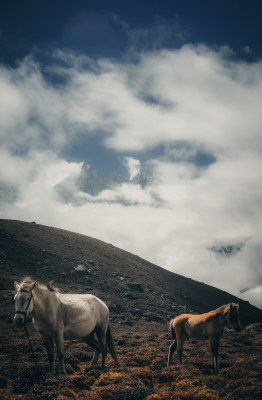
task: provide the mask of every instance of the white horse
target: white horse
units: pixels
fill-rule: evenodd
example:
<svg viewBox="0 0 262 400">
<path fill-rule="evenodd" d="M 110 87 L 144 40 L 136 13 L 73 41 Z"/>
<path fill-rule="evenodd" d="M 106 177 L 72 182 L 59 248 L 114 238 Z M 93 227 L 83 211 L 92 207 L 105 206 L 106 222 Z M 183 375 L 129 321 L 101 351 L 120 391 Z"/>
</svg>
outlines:
<svg viewBox="0 0 262 400">
<path fill-rule="evenodd" d="M 53 287 L 51 282 L 46 286 L 40 284 L 30 278 L 25 278 L 21 284 L 15 282 L 15 313 L 14 320 L 17 326 L 24 326 L 26 319 L 31 314 L 33 324 L 35 328 L 40 334 L 46 348 L 50 365 L 50 369 L 55 373 L 54 342 L 55 342 L 62 373 L 66 374 L 64 363 L 64 339 L 82 339 L 93 348 L 93 357 L 90 368 L 95 367 L 100 354 L 102 352 L 102 368 L 104 367 L 107 353 L 107 346 L 117 366 L 121 366 L 120 365 L 115 349 L 112 336 L 109 325 L 109 312 L 108 308 L 104 302 L 98 298 L 90 294 L 64 294 L 60 293 Z M 96 341 L 94 334 L 98 337 Z"/>
</svg>

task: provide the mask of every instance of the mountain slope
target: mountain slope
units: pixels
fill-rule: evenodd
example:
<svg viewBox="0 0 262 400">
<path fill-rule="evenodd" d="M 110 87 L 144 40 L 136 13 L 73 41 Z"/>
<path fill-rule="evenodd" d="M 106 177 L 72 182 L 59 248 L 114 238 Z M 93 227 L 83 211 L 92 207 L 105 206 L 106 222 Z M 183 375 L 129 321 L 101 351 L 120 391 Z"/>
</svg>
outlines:
<svg viewBox="0 0 262 400">
<path fill-rule="evenodd" d="M 112 322 L 120 325 L 129 325 L 131 329 L 147 329 L 149 323 L 152 329 L 164 324 L 163 329 L 166 330 L 166 322 L 171 318 L 182 312 L 205 312 L 227 303 L 236 301 L 240 302 L 241 320 L 243 326 L 256 321 L 262 322 L 262 311 L 246 302 L 218 289 L 171 272 L 148 262 L 138 257 L 104 242 L 79 234 L 36 224 L 10 220 L 0 220 L 0 289 L 10 290 L 2 302 L 2 306 L 7 314 L 12 313 L 12 297 L 13 280 L 29 275 L 45 283 L 53 278 L 60 290 L 70 292 L 90 292 L 102 298 L 110 306 Z"/>
</svg>

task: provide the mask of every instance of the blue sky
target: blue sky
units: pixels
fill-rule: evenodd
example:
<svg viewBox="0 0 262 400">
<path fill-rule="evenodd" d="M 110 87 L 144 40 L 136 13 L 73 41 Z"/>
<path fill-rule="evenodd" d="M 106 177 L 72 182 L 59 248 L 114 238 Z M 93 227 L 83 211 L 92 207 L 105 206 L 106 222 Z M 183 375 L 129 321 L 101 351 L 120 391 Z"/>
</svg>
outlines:
<svg viewBox="0 0 262 400">
<path fill-rule="evenodd" d="M 0 10 L 0 217 L 26 220 L 76 231 L 104 240 L 171 270 L 229 291 L 261 306 L 262 281 L 261 266 L 262 169 L 261 112 L 262 82 L 261 1 L 232 1 L 138 1 L 9 1 L 1 1 Z M 127 179 L 120 185 L 113 185 L 93 196 L 78 185 L 84 163 L 103 173 L 119 173 Z M 144 186 L 127 180 L 139 172 L 150 173 L 150 178 Z M 60 184 L 71 194 L 72 201 L 63 201 L 56 190 Z"/>
<path fill-rule="evenodd" d="M 106 1 L 70 0 L 51 1 L 27 0 L 20 2 L 13 0 L 2 0 L 1 5 L 1 47 L 5 51 L 1 51 L 1 58 L 3 62 L 11 63 L 29 53 L 36 47 L 42 50 L 48 50 L 54 46 L 72 49 L 91 56 L 120 57 L 125 55 L 130 38 L 128 36 L 130 31 L 145 32 L 140 36 L 138 50 L 144 49 L 148 50 L 162 45 L 168 48 L 174 48 L 185 43 L 205 43 L 213 46 L 230 45 L 238 55 L 243 56 L 243 50 L 247 45 L 254 51 L 253 57 L 259 57 L 262 49 L 261 40 L 261 2 L 257 0 L 249 2 L 241 0 L 220 1 L 200 0 L 170 1 L 164 0 L 146 1 L 142 0 L 138 2 L 115 0 Z M 145 33 L 151 29 L 151 37 Z M 156 35 L 163 36 L 156 41 Z"/>
<path fill-rule="evenodd" d="M 141 52 L 169 49 L 178 49 L 189 43 L 197 45 L 201 43 L 216 49 L 226 46 L 232 50 L 231 58 L 237 58 L 251 62 L 260 58 L 262 51 L 261 37 L 262 31 L 260 20 L 262 6 L 260 1 L 253 1 L 249 4 L 245 1 L 236 0 L 215 2 L 206 0 L 164 1 L 152 1 L 149 6 L 148 1 L 141 1 L 137 3 L 130 1 L 90 1 L 84 0 L 40 1 L 30 0 L 21 2 L 9 0 L 1 2 L 0 11 L 0 61 L 5 65 L 15 66 L 31 53 L 42 66 L 42 74 L 55 85 L 61 83 L 61 75 L 48 74 L 48 65 L 53 62 L 52 56 L 54 49 L 70 51 L 79 56 L 84 55 L 95 59 L 104 58 L 126 62 L 130 60 L 135 63 Z M 69 161 L 85 161 L 102 172 L 117 171 L 122 174 L 126 174 L 123 164 L 108 148 L 104 148 L 95 134 L 92 140 L 84 138 L 62 150 L 63 156 Z M 139 156 L 146 159 L 151 157 L 145 153 Z M 124 156 L 131 156 L 128 150 Z"/>
</svg>

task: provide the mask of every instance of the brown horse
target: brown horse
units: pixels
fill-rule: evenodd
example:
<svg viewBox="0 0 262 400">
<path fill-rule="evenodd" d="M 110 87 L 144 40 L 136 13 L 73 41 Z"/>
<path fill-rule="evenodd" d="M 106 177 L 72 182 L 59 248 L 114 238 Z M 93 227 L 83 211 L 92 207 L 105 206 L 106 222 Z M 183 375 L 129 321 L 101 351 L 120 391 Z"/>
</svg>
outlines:
<svg viewBox="0 0 262 400">
<path fill-rule="evenodd" d="M 226 324 L 230 325 L 235 331 L 239 331 L 242 329 L 239 321 L 239 304 L 234 303 L 230 303 L 207 313 L 198 315 L 188 314 L 182 314 L 171 320 L 170 325 L 171 334 L 176 339 L 169 348 L 168 361 L 167 365 L 170 366 L 172 362 L 172 357 L 176 347 L 177 349 L 179 364 L 182 364 L 182 352 L 184 341 L 189 338 L 198 339 L 208 339 L 210 344 L 211 358 L 211 363 L 213 368 L 218 371 L 219 367 L 218 362 L 218 358 L 220 339 Z"/>
</svg>

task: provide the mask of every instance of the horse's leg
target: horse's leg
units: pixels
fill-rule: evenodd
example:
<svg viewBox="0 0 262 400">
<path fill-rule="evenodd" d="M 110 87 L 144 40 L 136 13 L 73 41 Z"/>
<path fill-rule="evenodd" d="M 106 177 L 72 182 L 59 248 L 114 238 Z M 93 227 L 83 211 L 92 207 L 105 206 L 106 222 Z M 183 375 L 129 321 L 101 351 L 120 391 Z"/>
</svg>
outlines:
<svg viewBox="0 0 262 400">
<path fill-rule="evenodd" d="M 217 371 L 219 370 L 218 359 L 219 345 L 220 341 L 220 337 L 214 336 L 210 336 L 209 339 L 210 346 L 211 360 L 212 368 L 216 370 Z"/>
<path fill-rule="evenodd" d="M 182 353 L 184 342 L 186 338 L 186 336 L 184 335 L 180 335 L 182 336 L 177 335 L 177 352 L 178 356 L 179 364 L 182 365 Z"/>
<path fill-rule="evenodd" d="M 213 336 L 211 336 L 209 337 L 210 351 L 211 361 L 211 365 L 213 369 L 215 368 L 214 355 L 214 345 L 215 341 Z"/>
<path fill-rule="evenodd" d="M 92 361 L 90 367 L 90 368 L 94 368 L 96 366 L 97 362 L 98 359 L 101 351 L 100 345 L 99 344 L 94 337 L 94 333 L 91 333 L 91 334 L 83 338 L 83 339 L 93 350 L 93 356 Z"/>
<path fill-rule="evenodd" d="M 97 335 L 99 343 L 101 347 L 102 355 L 102 369 L 104 368 L 105 364 L 105 362 L 107 354 L 106 334 L 107 327 L 104 326 L 97 329 Z"/>
<path fill-rule="evenodd" d="M 124 368 L 123 367 L 120 362 L 118 358 L 114 344 L 114 341 L 112 336 L 111 329 L 109 323 L 108 324 L 108 325 L 106 333 L 106 341 L 107 347 L 106 351 L 108 349 L 117 366 L 120 367 Z"/>
<path fill-rule="evenodd" d="M 49 363 L 50 372 L 51 370 L 55 375 L 55 363 L 54 350 L 54 346 L 53 339 L 51 336 L 47 335 L 43 332 L 40 332 L 42 339 L 47 351 Z"/>
<path fill-rule="evenodd" d="M 61 369 L 61 373 L 65 374 L 65 375 L 67 374 L 65 369 L 64 362 L 64 341 L 63 332 L 62 330 L 60 331 L 56 331 L 54 336 L 56 345 L 58 358 L 60 362 Z"/>
<path fill-rule="evenodd" d="M 215 348 L 215 367 L 216 371 L 219 371 L 219 364 L 218 360 L 219 350 L 220 341 L 220 337 L 216 337 Z"/>
<path fill-rule="evenodd" d="M 170 345 L 169 350 L 168 357 L 168 361 L 167 366 L 170 366 L 172 363 L 172 359 L 174 351 L 175 352 L 177 345 L 177 343 L 175 339 L 174 342 Z"/>
</svg>

